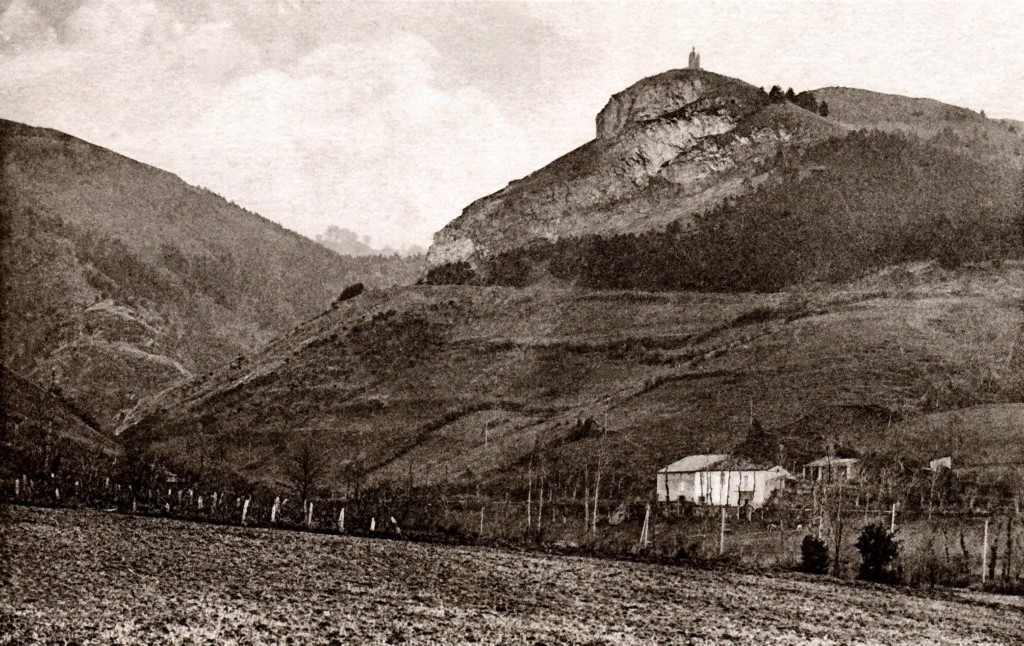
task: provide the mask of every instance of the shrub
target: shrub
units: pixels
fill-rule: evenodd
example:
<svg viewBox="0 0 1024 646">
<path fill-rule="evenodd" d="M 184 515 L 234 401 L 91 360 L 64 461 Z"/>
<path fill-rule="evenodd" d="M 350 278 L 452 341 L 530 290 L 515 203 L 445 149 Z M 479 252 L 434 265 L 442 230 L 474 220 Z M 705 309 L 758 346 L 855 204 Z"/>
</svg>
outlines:
<svg viewBox="0 0 1024 646">
<path fill-rule="evenodd" d="M 824 541 L 811 535 L 804 536 L 801 546 L 801 557 L 800 570 L 804 572 L 816 574 L 824 574 L 828 572 L 829 566 L 829 555 L 828 548 Z"/>
<path fill-rule="evenodd" d="M 895 582 L 898 578 L 891 565 L 899 554 L 899 547 L 894 536 L 880 522 L 865 526 L 855 545 L 862 559 L 858 577 L 863 580 L 882 582 Z"/>
</svg>

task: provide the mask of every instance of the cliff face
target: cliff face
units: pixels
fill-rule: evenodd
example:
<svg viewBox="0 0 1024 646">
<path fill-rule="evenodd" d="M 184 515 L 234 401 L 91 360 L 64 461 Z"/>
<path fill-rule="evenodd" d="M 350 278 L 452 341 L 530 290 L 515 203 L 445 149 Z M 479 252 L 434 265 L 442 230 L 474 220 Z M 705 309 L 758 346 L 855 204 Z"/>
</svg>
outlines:
<svg viewBox="0 0 1024 646">
<path fill-rule="evenodd" d="M 437 233 L 428 255 L 430 266 L 490 256 L 536 239 L 552 240 L 567 236 L 645 231 L 698 212 L 756 182 L 759 163 L 776 153 L 779 145 L 823 127 L 806 127 L 808 122 L 825 122 L 815 115 L 787 116 L 794 106 L 766 106 L 761 91 L 747 83 L 701 70 L 674 70 L 642 80 L 612 97 L 596 118 L 596 139 L 496 193 L 471 203 L 456 220 Z M 651 209 L 649 189 L 653 181 L 674 185 L 673 194 L 687 199 Z M 787 118 L 764 118 L 775 113 Z"/>
</svg>

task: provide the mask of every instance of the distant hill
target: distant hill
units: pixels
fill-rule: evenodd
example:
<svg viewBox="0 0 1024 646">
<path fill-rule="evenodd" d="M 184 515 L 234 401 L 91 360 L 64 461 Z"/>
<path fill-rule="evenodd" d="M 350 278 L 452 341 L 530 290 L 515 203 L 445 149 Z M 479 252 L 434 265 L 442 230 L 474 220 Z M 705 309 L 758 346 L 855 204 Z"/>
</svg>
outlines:
<svg viewBox="0 0 1024 646">
<path fill-rule="evenodd" d="M 349 229 L 332 225 L 327 227 L 324 233 L 316 236 L 317 242 L 340 255 L 356 257 L 377 256 L 417 256 L 424 255 L 426 250 L 421 247 L 414 245 L 405 248 L 401 251 L 389 246 L 378 248 L 374 247 L 369 236 L 362 236 Z"/>
<path fill-rule="evenodd" d="M 188 185 L 173 175 L 56 131 L 0 120 L 0 273 L 3 277 L 0 360 L 19 375 L 55 393 L 85 413 L 105 432 L 114 431 L 124 412 L 143 398 L 177 381 L 205 371 L 259 345 L 326 308 L 346 285 L 359 281 L 376 288 L 413 280 L 419 269 L 389 263 L 346 260 L 319 245 L 239 207 L 206 190 Z"/>
</svg>

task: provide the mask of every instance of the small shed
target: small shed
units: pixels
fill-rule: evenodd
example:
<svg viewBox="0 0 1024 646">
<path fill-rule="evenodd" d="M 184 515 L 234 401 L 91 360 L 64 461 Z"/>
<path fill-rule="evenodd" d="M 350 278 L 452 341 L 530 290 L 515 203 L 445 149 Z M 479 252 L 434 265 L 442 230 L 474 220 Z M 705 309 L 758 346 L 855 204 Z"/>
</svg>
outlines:
<svg viewBox="0 0 1024 646">
<path fill-rule="evenodd" d="M 937 472 L 943 469 L 952 469 L 952 460 L 951 456 L 948 456 L 940 458 L 934 459 L 929 462 L 928 471 Z"/>
<path fill-rule="evenodd" d="M 816 481 L 835 482 L 847 482 L 855 480 L 859 474 L 859 466 L 860 460 L 856 458 L 823 457 L 804 465 L 802 471 L 803 478 Z"/>
</svg>

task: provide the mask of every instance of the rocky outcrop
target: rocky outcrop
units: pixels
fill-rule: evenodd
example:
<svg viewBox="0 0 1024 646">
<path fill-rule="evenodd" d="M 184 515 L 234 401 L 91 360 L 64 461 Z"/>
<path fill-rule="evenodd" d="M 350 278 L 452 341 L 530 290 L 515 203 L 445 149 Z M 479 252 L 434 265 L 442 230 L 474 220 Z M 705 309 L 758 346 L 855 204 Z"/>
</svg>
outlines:
<svg viewBox="0 0 1024 646">
<path fill-rule="evenodd" d="M 427 258 L 431 266 L 482 259 L 537 239 L 553 240 L 565 236 L 638 232 L 661 226 L 703 210 L 729 196 L 750 188 L 757 179 L 762 161 L 776 154 L 778 146 L 805 130 L 803 121 L 828 122 L 795 106 L 766 105 L 762 92 L 747 83 L 700 70 L 676 70 L 645 79 L 613 96 L 597 116 L 597 138 L 534 173 L 466 207 L 462 215 L 436 234 Z"/>
<path fill-rule="evenodd" d="M 678 110 L 697 101 L 704 95 L 704 74 L 697 71 L 687 69 L 673 71 L 644 79 L 622 92 L 614 94 L 596 117 L 597 139 L 611 139 L 622 133 L 629 125 L 652 119 Z"/>
</svg>

